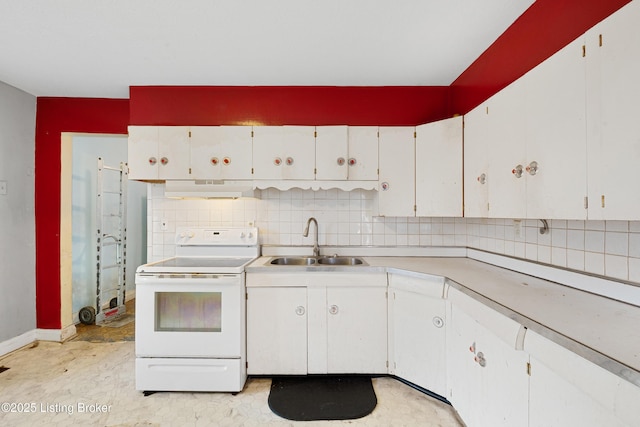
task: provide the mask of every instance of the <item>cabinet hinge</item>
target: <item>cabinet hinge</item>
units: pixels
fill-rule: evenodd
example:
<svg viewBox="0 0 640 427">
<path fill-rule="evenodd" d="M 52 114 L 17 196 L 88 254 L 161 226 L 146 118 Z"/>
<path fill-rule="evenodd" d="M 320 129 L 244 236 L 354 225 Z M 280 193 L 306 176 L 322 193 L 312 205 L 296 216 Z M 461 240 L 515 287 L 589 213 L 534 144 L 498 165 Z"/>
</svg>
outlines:
<svg viewBox="0 0 640 427">
<path fill-rule="evenodd" d="M 251 173 L 253 176 L 254 172 L 254 168 L 251 168 Z"/>
<path fill-rule="evenodd" d="M 603 45 L 603 38 L 602 34 L 599 34 L 599 47 L 602 47 Z"/>
<path fill-rule="evenodd" d="M 584 199 L 584 209 L 588 209 L 588 196 L 585 196 Z"/>
<path fill-rule="evenodd" d="M 530 362 L 527 362 L 526 367 L 528 377 L 529 376 L 531 376 L 531 366 Z"/>
<path fill-rule="evenodd" d="M 389 365 L 389 361 L 386 361 L 386 366 L 388 369 Z"/>
<path fill-rule="evenodd" d="M 418 132 L 414 131 L 414 139 L 417 138 L 417 133 Z"/>
<path fill-rule="evenodd" d="M 246 292 L 245 295 L 245 299 L 248 300 L 248 292 Z"/>
<path fill-rule="evenodd" d="M 190 130 L 188 133 L 189 138 L 193 137 L 192 136 L 192 134 Z"/>
<path fill-rule="evenodd" d="M 604 208 L 605 208 L 605 195 L 601 195 L 601 207 Z"/>
<path fill-rule="evenodd" d="M 191 176 L 192 172 L 192 170 L 190 167 L 189 169 L 189 173 Z"/>
<path fill-rule="evenodd" d="M 248 367 L 248 362 L 249 361 L 245 362 L 245 365 L 247 369 Z"/>
<path fill-rule="evenodd" d="M 417 205 L 414 204 L 413 209 L 414 212 L 417 212 Z"/>
<path fill-rule="evenodd" d="M 486 113 L 488 116 L 489 112 L 489 108 L 487 105 L 486 109 Z"/>
<path fill-rule="evenodd" d="M 317 168 L 314 168 L 314 175 L 317 175 Z"/>
<path fill-rule="evenodd" d="M 251 134 L 252 139 L 254 136 L 254 132 L 252 129 Z"/>
<path fill-rule="evenodd" d="M 586 57 L 586 45 L 582 45 L 582 57 Z"/>
<path fill-rule="evenodd" d="M 317 131 L 314 131 L 314 138 L 317 138 Z"/>
</svg>

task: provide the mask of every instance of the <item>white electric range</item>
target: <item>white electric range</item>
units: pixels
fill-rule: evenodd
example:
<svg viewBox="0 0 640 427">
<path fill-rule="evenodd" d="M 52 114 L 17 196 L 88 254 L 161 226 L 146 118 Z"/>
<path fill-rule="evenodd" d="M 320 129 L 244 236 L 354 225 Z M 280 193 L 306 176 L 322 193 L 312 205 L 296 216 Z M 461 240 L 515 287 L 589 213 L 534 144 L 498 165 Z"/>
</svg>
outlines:
<svg viewBox="0 0 640 427">
<path fill-rule="evenodd" d="M 176 257 L 141 265 L 136 271 L 136 389 L 149 393 L 157 391 L 205 391 L 240 392 L 246 381 L 245 291 L 244 267 L 260 255 L 257 228 L 208 227 L 204 228 L 179 228 L 176 233 Z"/>
</svg>

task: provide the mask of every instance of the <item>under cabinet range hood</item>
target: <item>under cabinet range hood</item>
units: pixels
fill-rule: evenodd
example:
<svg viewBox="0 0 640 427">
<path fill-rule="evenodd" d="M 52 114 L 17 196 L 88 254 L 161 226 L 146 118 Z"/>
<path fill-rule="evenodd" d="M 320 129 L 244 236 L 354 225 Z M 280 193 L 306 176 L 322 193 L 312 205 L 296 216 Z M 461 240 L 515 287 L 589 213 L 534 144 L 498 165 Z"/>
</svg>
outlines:
<svg viewBox="0 0 640 427">
<path fill-rule="evenodd" d="M 214 180 L 167 180 L 165 183 L 165 197 L 169 198 L 192 199 L 231 198 L 249 197 L 254 198 L 259 197 L 260 191 L 256 190 L 252 181 L 236 181 Z"/>
</svg>

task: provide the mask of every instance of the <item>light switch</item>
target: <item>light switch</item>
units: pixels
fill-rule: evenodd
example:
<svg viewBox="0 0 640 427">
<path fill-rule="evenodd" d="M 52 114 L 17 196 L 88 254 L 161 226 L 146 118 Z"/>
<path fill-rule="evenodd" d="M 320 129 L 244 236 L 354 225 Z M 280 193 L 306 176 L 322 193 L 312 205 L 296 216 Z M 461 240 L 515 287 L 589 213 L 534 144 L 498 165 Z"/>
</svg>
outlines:
<svg viewBox="0 0 640 427">
<path fill-rule="evenodd" d="M 0 195 L 6 195 L 7 193 L 7 182 L 5 181 L 0 181 Z"/>
</svg>

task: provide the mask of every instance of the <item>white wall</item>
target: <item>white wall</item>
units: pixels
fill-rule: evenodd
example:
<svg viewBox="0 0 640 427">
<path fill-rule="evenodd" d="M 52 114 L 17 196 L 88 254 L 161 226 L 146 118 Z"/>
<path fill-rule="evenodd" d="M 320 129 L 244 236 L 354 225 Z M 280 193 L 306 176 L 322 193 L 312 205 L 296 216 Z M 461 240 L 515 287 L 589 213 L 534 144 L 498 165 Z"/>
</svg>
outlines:
<svg viewBox="0 0 640 427">
<path fill-rule="evenodd" d="M 96 290 L 96 236 L 97 158 L 101 156 L 106 166 L 118 167 L 121 162 L 127 162 L 127 136 L 74 135 L 73 140 L 73 152 L 72 235 L 72 305 L 73 317 L 77 321 L 79 310 L 85 306 L 95 306 Z M 127 230 L 126 291 L 134 290 L 135 268 L 146 260 L 146 187 L 144 183 L 128 180 L 127 217 Z M 104 189 L 114 191 L 119 190 L 119 176 L 117 172 L 103 171 Z M 119 208 L 118 195 L 106 194 L 102 196 L 105 213 L 117 213 Z M 111 288 L 117 287 L 116 269 L 106 272 L 103 281 Z M 105 262 L 110 263 L 109 259 L 115 257 L 115 247 L 105 247 Z M 109 233 L 116 230 L 117 222 L 112 224 L 104 223 L 103 233 Z M 102 302 L 108 302 L 115 294 L 105 294 Z"/>
<path fill-rule="evenodd" d="M 7 194 L 0 197 L 0 342 L 13 338 L 36 328 L 35 289 L 35 224 L 34 201 L 35 124 L 36 98 L 26 93 L 0 82 L 0 181 L 7 182 Z"/>
<path fill-rule="evenodd" d="M 344 192 L 336 190 L 325 191 L 295 190 L 288 191 L 268 190 L 262 192 L 262 199 L 212 200 L 176 200 L 163 198 L 164 185 L 154 184 L 149 186 L 148 207 L 148 259 L 155 261 L 174 254 L 173 234 L 176 226 L 243 225 L 255 220 L 260 230 L 262 244 L 281 245 L 311 245 L 311 237 L 303 239 L 302 234 L 307 218 L 314 215 L 319 221 L 319 240 L 321 245 L 358 246 L 465 246 L 624 280 L 640 283 L 640 221 L 550 221 L 550 234 L 539 235 L 540 222 L 536 220 L 522 220 L 520 236 L 515 235 L 514 219 L 434 218 L 411 218 L 373 217 L 375 192 L 369 191 Z M 162 219 L 168 220 L 169 229 L 163 232 L 159 226 Z"/>
</svg>

